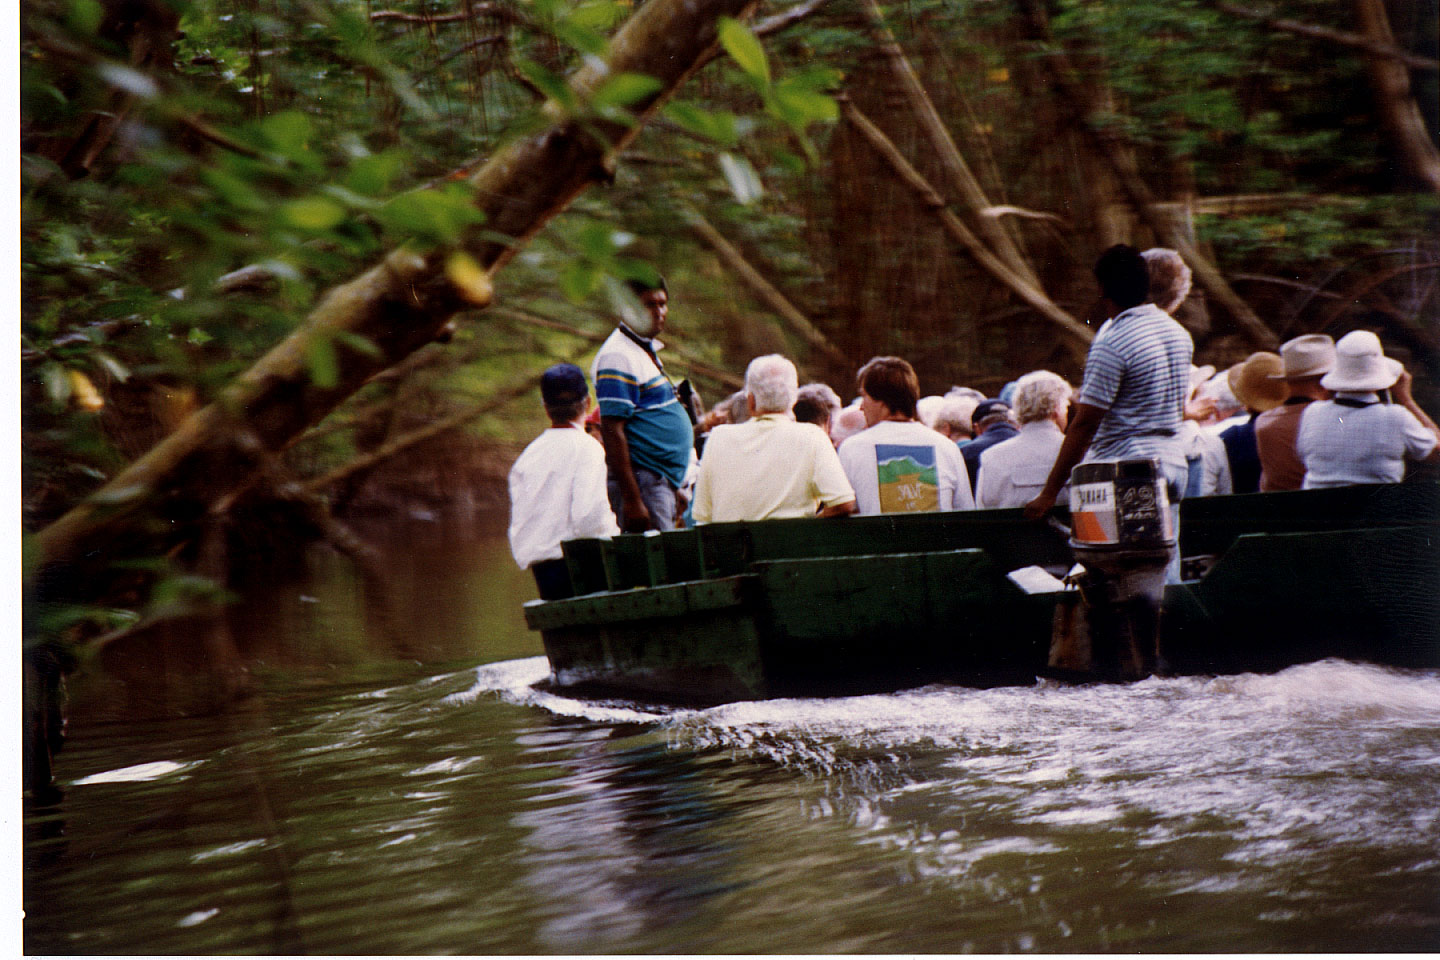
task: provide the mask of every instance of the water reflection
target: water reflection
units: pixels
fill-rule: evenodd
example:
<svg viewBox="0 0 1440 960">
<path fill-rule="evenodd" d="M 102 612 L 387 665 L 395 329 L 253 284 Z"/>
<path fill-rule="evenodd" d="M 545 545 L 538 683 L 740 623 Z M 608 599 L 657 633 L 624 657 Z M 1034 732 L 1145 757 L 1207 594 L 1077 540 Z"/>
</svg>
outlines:
<svg viewBox="0 0 1440 960">
<path fill-rule="evenodd" d="M 93 710 L 59 760 L 64 802 L 26 816 L 26 950 L 33 953 L 730 953 L 1435 950 L 1440 933 L 1440 674 L 1326 662 L 1266 676 L 1156 680 L 1129 686 L 1035 686 L 979 691 L 940 686 L 883 696 L 732 704 L 703 711 L 574 699 L 536 688 L 548 664 L 510 633 L 514 597 L 496 605 L 463 590 L 465 577 L 400 555 L 396 576 L 412 585 L 408 658 L 370 636 L 352 587 L 313 570 L 307 583 L 277 585 L 271 629 L 300 633 L 249 639 L 258 685 L 254 696 L 217 714 L 183 717 Z M 471 572 L 500 569 L 460 551 L 447 562 Z"/>
</svg>

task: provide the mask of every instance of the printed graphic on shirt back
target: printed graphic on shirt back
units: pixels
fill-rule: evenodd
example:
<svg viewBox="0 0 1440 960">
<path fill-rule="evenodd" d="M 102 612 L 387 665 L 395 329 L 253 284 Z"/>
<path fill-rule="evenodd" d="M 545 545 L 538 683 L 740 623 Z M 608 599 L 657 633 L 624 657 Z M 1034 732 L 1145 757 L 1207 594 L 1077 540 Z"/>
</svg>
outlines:
<svg viewBox="0 0 1440 960">
<path fill-rule="evenodd" d="M 880 506 L 883 513 L 936 511 L 939 505 L 937 461 L 935 447 L 883 444 L 877 444 L 875 448 Z"/>
</svg>

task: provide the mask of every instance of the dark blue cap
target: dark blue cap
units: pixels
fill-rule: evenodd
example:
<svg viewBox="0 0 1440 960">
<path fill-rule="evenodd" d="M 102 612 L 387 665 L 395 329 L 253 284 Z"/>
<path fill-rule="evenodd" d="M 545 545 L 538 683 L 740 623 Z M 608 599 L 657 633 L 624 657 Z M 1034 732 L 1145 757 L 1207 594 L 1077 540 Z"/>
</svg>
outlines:
<svg viewBox="0 0 1440 960">
<path fill-rule="evenodd" d="M 972 424 L 978 425 L 984 418 L 997 413 L 1009 413 L 1011 408 L 1005 401 L 998 399 L 988 399 L 978 404 L 972 412 L 971 417 Z"/>
<path fill-rule="evenodd" d="M 545 370 L 541 378 L 540 386 L 543 403 L 547 406 L 558 406 L 579 401 L 588 394 L 588 385 L 584 374 L 579 367 L 570 363 L 560 363 L 552 366 Z"/>
</svg>

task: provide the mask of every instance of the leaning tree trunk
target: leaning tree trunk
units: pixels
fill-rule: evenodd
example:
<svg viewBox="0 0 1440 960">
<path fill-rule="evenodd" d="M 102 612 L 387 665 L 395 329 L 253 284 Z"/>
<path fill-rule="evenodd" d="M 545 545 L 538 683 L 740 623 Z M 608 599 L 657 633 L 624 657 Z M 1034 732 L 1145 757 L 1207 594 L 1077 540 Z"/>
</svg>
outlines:
<svg viewBox="0 0 1440 960">
<path fill-rule="evenodd" d="M 899 84 L 919 123 L 937 153 L 954 190 L 959 197 L 977 232 L 1001 261 L 1031 287 L 1040 288 L 1040 281 L 1002 222 L 987 213 L 991 204 L 935 108 L 926 89 L 888 26 L 876 0 L 867 0 L 863 7 L 879 46 L 889 61 Z"/>
<path fill-rule="evenodd" d="M 1410 173 L 1432 191 L 1440 193 L 1440 154 L 1430 136 L 1412 92 L 1409 68 L 1392 57 L 1372 51 L 1367 52 L 1367 66 L 1381 119 Z M 1384 5 L 1383 0 L 1355 0 L 1356 11 L 1365 37 L 1377 45 L 1394 47 L 1394 39 Z"/>
<path fill-rule="evenodd" d="M 1122 137 L 1112 126 L 1103 123 L 1098 106 L 1087 96 L 1068 57 L 1050 33 L 1047 16 L 1038 0 L 1018 0 L 1031 38 L 1046 50 L 1041 58 L 1057 92 L 1079 123 L 1083 138 L 1110 169 L 1133 209 L 1164 244 L 1175 249 L 1193 270 L 1196 281 L 1215 302 L 1223 306 L 1252 343 L 1260 349 L 1274 349 L 1279 342 L 1275 334 L 1235 292 L 1215 265 L 1202 255 L 1182 232 L 1175 229 L 1174 224 L 1159 213 L 1154 196 L 1126 154 Z"/>
<path fill-rule="evenodd" d="M 638 133 L 645 119 L 713 53 L 719 16 L 747 17 L 757 0 L 650 0 L 615 34 L 607 60 L 588 64 L 573 75 L 571 85 L 582 101 L 607 78 L 625 72 L 644 74 L 661 81 L 661 89 L 635 106 L 638 120 L 634 125 L 559 117 L 548 128 L 503 147 L 469 178 L 486 222 L 451 249 L 422 253 L 402 247 L 369 270 L 326 294 L 301 327 L 230 384 L 215 402 L 195 413 L 168 437 L 81 504 L 38 533 L 34 546 L 43 565 L 65 560 L 101 548 L 136 519 L 140 509 L 167 499 L 166 519 L 183 524 L 203 516 L 209 505 L 251 473 L 267 454 L 281 450 L 375 375 L 435 339 L 452 314 L 490 302 L 490 279 L 537 232 L 590 184 L 612 178 L 615 157 Z M 339 374 L 332 385 L 319 385 L 307 375 L 306 352 L 325 339 L 336 353 Z M 357 335 L 375 344 L 373 351 L 348 348 Z M 454 257 L 467 253 L 484 272 L 468 269 Z"/>
<path fill-rule="evenodd" d="M 1056 305 L 1043 291 L 1014 271 L 986 246 L 946 205 L 942 196 L 908 161 L 878 127 L 855 106 L 847 95 L 841 98 L 845 117 L 886 161 L 900 178 L 919 195 L 922 203 L 936 214 L 946 231 L 982 269 L 1013 292 L 1029 306 L 1068 335 L 1070 346 L 1082 355 L 1094 337 L 1090 329 Z"/>
</svg>

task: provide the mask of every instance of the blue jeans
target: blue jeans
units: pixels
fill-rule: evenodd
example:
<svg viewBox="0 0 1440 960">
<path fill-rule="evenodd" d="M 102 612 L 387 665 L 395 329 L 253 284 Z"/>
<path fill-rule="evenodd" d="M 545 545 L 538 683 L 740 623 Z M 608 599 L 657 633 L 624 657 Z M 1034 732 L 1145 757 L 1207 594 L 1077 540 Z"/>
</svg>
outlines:
<svg viewBox="0 0 1440 960">
<path fill-rule="evenodd" d="M 652 528 L 664 531 L 675 530 L 676 495 L 674 489 L 661 474 L 632 462 L 631 466 L 643 501 L 650 515 Z M 623 496 L 618 482 L 612 475 L 607 482 L 608 497 L 621 529 L 625 530 L 625 519 L 623 511 Z"/>
</svg>

